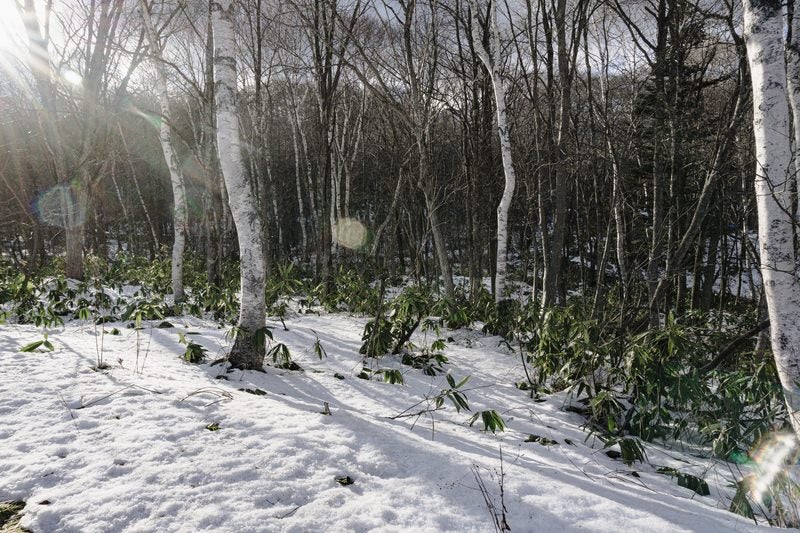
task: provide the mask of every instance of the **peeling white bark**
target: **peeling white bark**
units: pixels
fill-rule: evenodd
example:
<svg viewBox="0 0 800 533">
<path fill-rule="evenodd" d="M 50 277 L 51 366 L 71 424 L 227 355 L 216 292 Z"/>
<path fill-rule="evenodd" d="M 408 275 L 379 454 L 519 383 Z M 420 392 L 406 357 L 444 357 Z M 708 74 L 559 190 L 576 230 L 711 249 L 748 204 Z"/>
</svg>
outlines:
<svg viewBox="0 0 800 533">
<path fill-rule="evenodd" d="M 262 227 L 254 194 L 244 172 L 238 118 L 236 110 L 237 82 L 236 46 L 234 27 L 234 3 L 230 0 L 212 0 L 211 8 L 214 39 L 214 64 L 218 154 L 233 219 L 237 231 L 240 255 L 241 285 L 239 329 L 230 357 L 231 366 L 248 369 L 262 369 L 266 348 L 257 344 L 256 332 L 265 326 L 265 272 Z"/>
<path fill-rule="evenodd" d="M 188 222 L 187 216 L 185 182 L 178 159 L 173 147 L 171 125 L 171 116 L 166 75 L 162 59 L 161 47 L 145 0 L 140 0 L 140 9 L 145 30 L 153 58 L 153 63 L 156 73 L 156 87 L 158 92 L 161 117 L 160 119 L 159 136 L 163 154 L 168 167 L 173 195 L 173 216 L 174 238 L 172 252 L 171 277 L 173 294 L 175 303 L 180 303 L 185 299 L 183 280 L 183 260 Z"/>
<path fill-rule="evenodd" d="M 743 0 L 745 37 L 753 87 L 753 122 L 757 165 L 755 184 L 759 229 L 760 267 L 771 326 L 771 345 L 795 433 L 800 436 L 800 323 L 800 281 L 797 276 L 797 266 L 793 240 L 791 213 L 791 184 L 792 168 L 791 134 L 783 33 L 783 14 L 780 0 Z"/>
<path fill-rule="evenodd" d="M 508 120 L 505 88 L 500 69 L 501 63 L 499 33 L 497 22 L 496 4 L 493 0 L 490 5 L 490 19 L 489 24 L 491 55 L 485 48 L 478 32 L 479 25 L 477 19 L 478 6 L 476 0 L 469 0 L 473 18 L 472 27 L 472 38 L 475 49 L 491 78 L 494 93 L 497 119 L 497 128 L 504 171 L 505 183 L 501 200 L 497 208 L 497 243 L 495 289 L 495 301 L 499 302 L 504 299 L 504 290 L 507 267 L 508 215 L 513 197 L 516 182 L 511 145 Z"/>
</svg>

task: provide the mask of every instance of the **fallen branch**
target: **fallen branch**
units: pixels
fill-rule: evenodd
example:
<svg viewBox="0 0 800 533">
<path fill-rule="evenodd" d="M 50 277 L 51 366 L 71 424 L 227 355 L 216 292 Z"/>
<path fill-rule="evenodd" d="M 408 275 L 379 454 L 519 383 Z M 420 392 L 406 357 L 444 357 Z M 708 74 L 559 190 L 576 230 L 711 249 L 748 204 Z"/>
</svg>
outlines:
<svg viewBox="0 0 800 533">
<path fill-rule="evenodd" d="M 717 368 L 729 357 L 739 351 L 743 347 L 744 343 L 757 334 L 769 327 L 770 323 L 769 318 L 760 322 L 755 326 L 741 335 L 730 341 L 716 356 L 712 361 L 700 368 L 700 373 L 705 374 Z"/>
</svg>

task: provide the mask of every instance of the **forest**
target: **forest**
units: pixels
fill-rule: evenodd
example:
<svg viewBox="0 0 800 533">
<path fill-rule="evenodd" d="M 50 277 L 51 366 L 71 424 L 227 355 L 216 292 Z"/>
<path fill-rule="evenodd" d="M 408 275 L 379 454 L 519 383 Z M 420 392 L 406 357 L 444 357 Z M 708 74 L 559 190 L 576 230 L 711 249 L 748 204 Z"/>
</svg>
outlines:
<svg viewBox="0 0 800 533">
<path fill-rule="evenodd" d="M 800 292 L 797 170 L 800 156 L 800 0 L 235 0 L 0 0 L 0 329 L 0 471 L 0 530 L 7 531 L 119 531 L 755 531 L 767 527 L 800 527 Z"/>
</svg>

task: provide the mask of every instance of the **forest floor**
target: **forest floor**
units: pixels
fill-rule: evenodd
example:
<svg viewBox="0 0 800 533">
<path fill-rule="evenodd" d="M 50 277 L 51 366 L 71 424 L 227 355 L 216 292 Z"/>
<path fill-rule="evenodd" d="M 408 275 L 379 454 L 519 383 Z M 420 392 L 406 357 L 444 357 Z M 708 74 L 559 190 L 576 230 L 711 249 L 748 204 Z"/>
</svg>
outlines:
<svg viewBox="0 0 800 533">
<path fill-rule="evenodd" d="M 647 462 L 627 465 L 606 455 L 602 440 L 589 435 L 583 416 L 562 410 L 570 399 L 564 392 L 536 401 L 513 384 L 525 378 L 519 357 L 500 345 L 499 339 L 468 329 L 442 331 L 449 362 L 444 366 L 456 380 L 471 376 L 462 388 L 472 411 L 458 413 L 446 398 L 441 409 L 417 416 L 395 417 L 435 408 L 434 397 L 449 386 L 443 374 L 428 376 L 389 356 L 366 366 L 400 369 L 405 381 L 402 385 L 358 378 L 363 360 L 359 350 L 365 318 L 326 313 L 288 316 L 285 332 L 279 322 L 271 322 L 276 342 L 285 343 L 303 372 L 266 367 L 266 373 L 227 371 L 225 366 L 184 362 L 178 332 L 207 349 L 207 362 L 223 356 L 228 348 L 225 330 L 212 322 L 190 317 L 168 318 L 175 328 L 160 329 L 156 320 L 135 331 L 123 323 L 95 326 L 75 321 L 48 331 L 54 351 L 22 353 L 19 347 L 42 338 L 41 328 L 8 324 L 0 329 L 0 501 L 25 501 L 20 526 L 36 532 L 67 531 L 413 531 L 494 531 L 503 514 L 512 532 L 623 531 L 661 532 L 696 531 L 705 533 L 760 530 L 763 526 L 729 512 L 735 479 L 743 477 L 739 467 L 678 449 L 646 444 Z M 665 466 L 706 480 L 710 494 L 704 497 L 656 469 Z M 471 414 L 494 409 L 505 420 L 506 430 L 495 434 L 483 430 L 481 417 L 470 427 Z M 317 337 L 328 356 L 318 360 L 314 348 Z M 419 345 L 436 339 L 430 334 L 415 339 Z M 109 368 L 96 369 L 100 353 Z"/>
</svg>

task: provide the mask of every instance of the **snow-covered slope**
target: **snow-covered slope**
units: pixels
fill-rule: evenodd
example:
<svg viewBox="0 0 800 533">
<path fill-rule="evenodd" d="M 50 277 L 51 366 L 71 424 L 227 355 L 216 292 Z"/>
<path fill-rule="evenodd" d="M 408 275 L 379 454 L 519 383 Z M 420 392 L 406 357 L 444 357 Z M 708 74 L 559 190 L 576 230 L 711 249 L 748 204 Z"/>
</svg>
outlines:
<svg viewBox="0 0 800 533">
<path fill-rule="evenodd" d="M 472 412 L 494 409 L 504 417 L 508 429 L 497 436 L 465 423 L 471 413 L 456 413 L 451 404 L 429 416 L 390 419 L 447 386 L 443 375 L 431 377 L 387 358 L 378 364 L 403 370 L 405 386 L 358 379 L 360 338 L 365 320 L 341 315 L 303 315 L 287 320 L 288 331 L 275 327 L 275 341 L 286 343 L 305 372 L 291 372 L 268 367 L 266 373 L 227 371 L 220 365 L 192 365 L 181 360 L 180 331 L 209 350 L 209 361 L 225 353 L 224 330 L 194 318 L 170 319 L 176 328 L 132 330 L 114 323 L 121 334 L 99 337 L 94 327 L 74 322 L 49 333 L 55 352 L 21 354 L 18 347 L 42 337 L 39 329 L 23 326 L 3 326 L 0 338 L 0 500 L 26 500 L 22 525 L 34 531 L 432 531 L 493 531 L 495 526 L 476 479 L 480 478 L 498 510 L 505 503 L 508 524 L 514 532 L 597 531 L 681 531 L 724 532 L 762 529 L 726 510 L 731 496 L 727 469 L 711 461 L 648 446 L 648 461 L 706 477 L 712 494 L 702 498 L 646 464 L 629 467 L 606 456 L 599 441 L 587 439 L 580 416 L 561 411 L 565 396 L 555 395 L 538 404 L 512 385 L 523 377 L 518 357 L 498 349 L 496 339 L 468 331 L 448 332 L 447 367 L 457 380 L 470 374 L 466 392 Z M 329 357 L 318 361 L 312 348 L 317 337 Z M 93 371 L 100 348 L 110 369 Z M 524 441 L 531 434 L 554 440 L 556 445 Z M 344 486 L 336 480 L 347 475 L 354 483 Z M 500 495 L 501 468 L 504 473 L 502 502 Z M 332 415 L 321 414 L 327 401 Z"/>
</svg>

